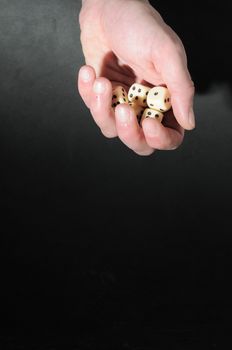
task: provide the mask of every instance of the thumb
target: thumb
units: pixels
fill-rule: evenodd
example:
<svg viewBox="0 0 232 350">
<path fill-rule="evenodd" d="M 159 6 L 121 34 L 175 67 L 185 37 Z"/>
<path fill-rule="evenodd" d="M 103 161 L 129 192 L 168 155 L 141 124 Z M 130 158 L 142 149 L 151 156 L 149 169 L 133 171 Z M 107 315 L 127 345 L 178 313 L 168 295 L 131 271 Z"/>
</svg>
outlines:
<svg viewBox="0 0 232 350">
<path fill-rule="evenodd" d="M 185 51 L 182 44 L 179 43 L 180 39 L 176 42 L 170 40 L 156 56 L 156 61 L 157 67 L 162 77 L 162 79 L 166 85 L 171 95 L 171 97 L 173 112 L 179 124 L 185 129 L 190 130 L 195 127 L 195 117 L 193 109 L 193 101 L 195 90 L 194 85 L 187 67 L 187 60 Z"/>
</svg>

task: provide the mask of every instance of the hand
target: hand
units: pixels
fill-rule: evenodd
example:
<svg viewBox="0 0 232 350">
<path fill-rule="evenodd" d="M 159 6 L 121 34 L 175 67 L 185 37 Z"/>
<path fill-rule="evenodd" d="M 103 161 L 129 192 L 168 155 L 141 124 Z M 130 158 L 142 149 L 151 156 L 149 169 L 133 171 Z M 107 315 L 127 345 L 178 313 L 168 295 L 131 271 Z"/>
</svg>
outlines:
<svg viewBox="0 0 232 350">
<path fill-rule="evenodd" d="M 195 126 L 193 108 L 194 86 L 187 67 L 187 60 L 185 50 L 179 37 L 163 20 L 157 11 L 145 0 L 85 0 L 79 16 L 81 35 L 81 42 L 86 64 L 80 68 L 78 78 L 78 87 L 80 95 L 91 113 L 96 123 L 106 137 L 119 137 L 123 143 L 139 155 L 151 155 L 155 149 L 164 150 L 171 150 L 176 148 L 182 143 L 184 136 L 184 129 L 192 130 Z M 140 83 L 151 87 L 158 85 L 166 85 L 171 94 L 172 104 L 172 110 L 166 113 L 162 123 L 150 118 L 145 119 L 140 127 L 132 108 L 126 104 L 117 105 L 115 112 L 111 106 L 112 88 L 117 85 L 122 85 L 127 91 L 134 82 Z"/>
</svg>

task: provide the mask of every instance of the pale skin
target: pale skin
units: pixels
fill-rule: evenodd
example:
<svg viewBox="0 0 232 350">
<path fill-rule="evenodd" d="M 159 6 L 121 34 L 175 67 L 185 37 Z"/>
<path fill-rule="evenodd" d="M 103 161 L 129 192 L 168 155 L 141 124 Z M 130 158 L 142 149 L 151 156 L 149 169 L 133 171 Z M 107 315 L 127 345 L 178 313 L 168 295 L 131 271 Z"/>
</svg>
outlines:
<svg viewBox="0 0 232 350">
<path fill-rule="evenodd" d="M 117 137 L 128 147 L 137 154 L 145 156 L 151 155 L 155 150 L 172 150 L 180 146 L 183 140 L 185 130 L 192 130 L 195 126 L 195 119 L 193 109 L 194 85 L 188 69 L 186 53 L 182 42 L 176 33 L 166 24 L 161 16 L 150 4 L 148 0 L 83 0 L 79 18 L 81 33 L 81 42 L 86 64 L 80 68 L 78 75 L 78 89 L 81 97 L 104 136 L 110 138 Z M 136 116 L 132 108 L 126 104 L 118 104 L 114 111 L 112 107 L 112 88 L 120 84 L 127 90 L 135 82 L 148 86 L 165 85 L 171 93 L 172 109 L 166 113 L 162 123 L 155 119 L 147 118 L 142 123 L 142 127 L 138 124 Z"/>
</svg>

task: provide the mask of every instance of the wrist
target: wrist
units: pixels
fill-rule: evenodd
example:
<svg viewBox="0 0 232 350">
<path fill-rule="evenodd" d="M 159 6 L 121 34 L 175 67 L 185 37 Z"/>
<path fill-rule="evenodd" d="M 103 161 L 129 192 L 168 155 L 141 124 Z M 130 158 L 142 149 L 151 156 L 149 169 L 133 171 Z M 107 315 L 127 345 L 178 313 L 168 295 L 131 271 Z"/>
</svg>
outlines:
<svg viewBox="0 0 232 350">
<path fill-rule="evenodd" d="M 82 0 L 82 5 L 85 5 L 87 3 L 95 4 L 96 3 L 102 3 L 108 0 Z"/>
<path fill-rule="evenodd" d="M 86 17 L 91 18 L 91 14 L 93 14 L 93 19 L 97 19 L 95 17 L 95 10 L 100 11 L 98 10 L 102 11 L 105 8 L 110 8 L 110 11 L 114 11 L 114 9 L 117 13 L 119 9 L 125 6 L 119 6 L 122 5 L 133 3 L 150 4 L 149 0 L 82 0 L 82 6 L 79 15 L 79 22 L 81 26 L 83 22 L 82 17 L 85 21 Z"/>
<path fill-rule="evenodd" d="M 107 2 L 107 0 L 82 0 L 82 5 L 84 5 L 86 3 L 92 3 L 92 4 L 96 3 L 100 4 L 99 3 Z M 149 3 L 149 0 L 123 0 L 126 1 L 135 1 Z"/>
</svg>

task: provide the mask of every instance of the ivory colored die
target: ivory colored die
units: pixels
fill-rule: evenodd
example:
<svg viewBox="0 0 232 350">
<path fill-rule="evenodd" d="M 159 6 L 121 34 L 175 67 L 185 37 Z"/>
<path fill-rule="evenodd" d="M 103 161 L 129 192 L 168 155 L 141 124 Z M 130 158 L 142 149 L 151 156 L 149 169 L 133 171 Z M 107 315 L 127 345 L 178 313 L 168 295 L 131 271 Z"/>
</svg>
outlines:
<svg viewBox="0 0 232 350">
<path fill-rule="evenodd" d="M 141 119 L 144 111 L 144 107 L 141 106 L 135 102 L 129 102 L 129 104 L 133 109 L 136 115 L 138 121 L 139 123 Z"/>
<path fill-rule="evenodd" d="M 117 86 L 113 89 L 112 94 L 112 107 L 114 108 L 119 104 L 124 103 L 128 103 L 128 96 L 126 90 L 121 86 Z"/>
<path fill-rule="evenodd" d="M 130 87 L 130 88 L 128 92 L 128 98 L 130 102 L 135 102 L 140 105 L 144 107 L 147 107 L 147 96 L 150 89 L 150 87 L 145 86 L 141 84 L 135 83 Z"/>
<path fill-rule="evenodd" d="M 171 107 L 171 97 L 169 92 L 167 88 L 165 87 L 160 86 L 156 86 L 156 87 L 151 88 L 147 96 L 147 104 L 149 108 L 161 111 L 161 112 L 165 112 L 169 110 Z"/>
<path fill-rule="evenodd" d="M 156 119 L 161 122 L 162 122 L 162 121 L 164 114 L 159 111 L 148 108 L 146 108 L 143 113 L 141 120 L 141 124 L 142 122 L 145 118 L 151 118 Z"/>
</svg>

